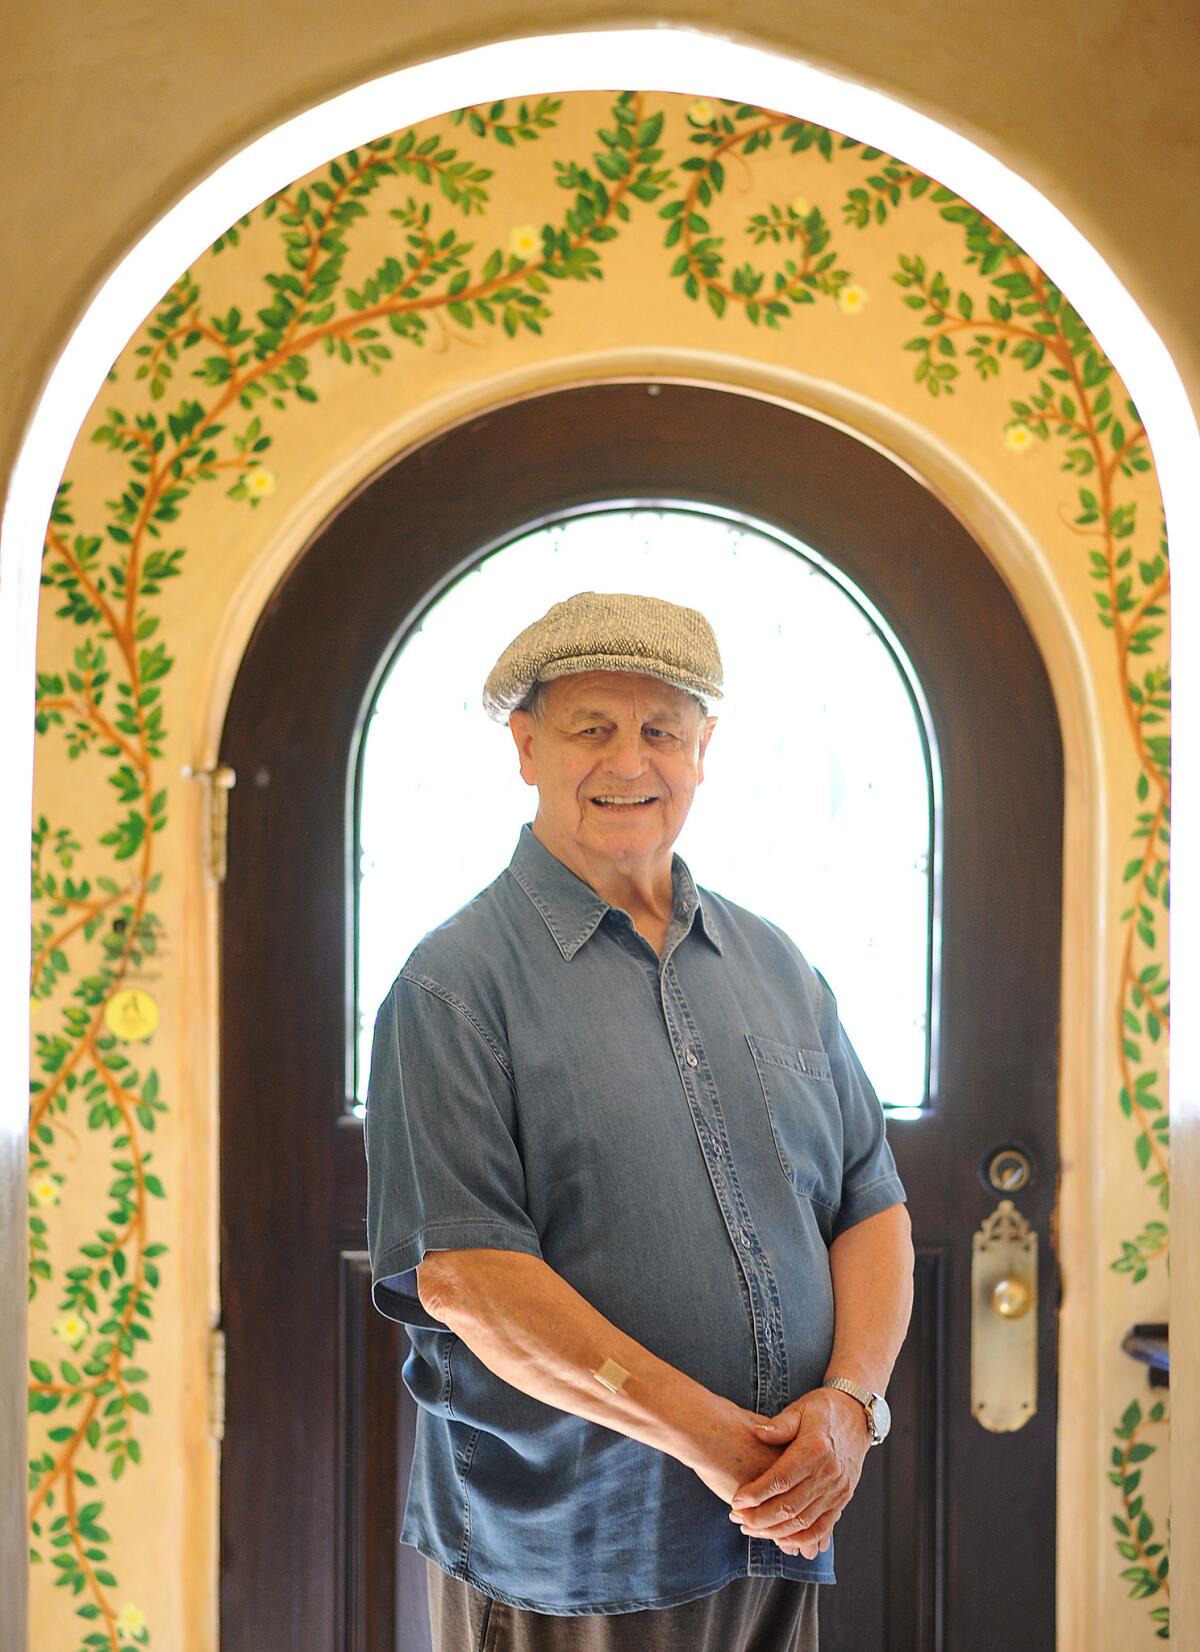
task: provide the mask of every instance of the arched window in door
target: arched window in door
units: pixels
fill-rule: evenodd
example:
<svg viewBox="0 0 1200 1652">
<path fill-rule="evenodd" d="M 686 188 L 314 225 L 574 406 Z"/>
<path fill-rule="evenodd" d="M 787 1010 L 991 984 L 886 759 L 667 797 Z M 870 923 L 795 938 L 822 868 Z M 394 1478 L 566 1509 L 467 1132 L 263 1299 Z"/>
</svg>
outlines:
<svg viewBox="0 0 1200 1652">
<path fill-rule="evenodd" d="M 363 1110 L 375 1011 L 414 944 L 506 867 L 522 823 L 534 816 L 537 796 L 521 779 L 510 732 L 485 716 L 480 699 L 484 676 L 510 639 L 551 605 L 581 590 L 639 591 L 699 608 L 712 621 L 724 661 L 726 690 L 692 810 L 675 846 L 699 883 L 765 916 L 785 930 L 832 985 L 843 1023 L 886 1108 L 907 1115 L 927 1108 L 936 1094 L 941 788 L 932 724 L 916 673 L 881 615 L 855 586 L 814 550 L 762 525 L 705 507 L 658 503 L 591 508 L 535 526 L 487 552 L 435 594 L 404 637 L 381 681 L 358 751 L 355 820 L 357 1008 L 356 1112 Z"/>
</svg>

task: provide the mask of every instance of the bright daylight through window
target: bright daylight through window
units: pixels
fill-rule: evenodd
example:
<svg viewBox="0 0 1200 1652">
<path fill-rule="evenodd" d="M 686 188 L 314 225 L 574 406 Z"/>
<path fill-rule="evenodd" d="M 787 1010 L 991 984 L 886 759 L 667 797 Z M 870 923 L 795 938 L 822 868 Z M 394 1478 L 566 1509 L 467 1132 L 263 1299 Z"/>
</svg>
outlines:
<svg viewBox="0 0 1200 1652">
<path fill-rule="evenodd" d="M 724 660 L 726 690 L 691 813 L 675 845 L 699 883 L 779 924 L 831 983 L 845 1027 L 886 1108 L 908 1110 L 926 1105 L 930 1064 L 929 1007 L 937 963 L 940 779 L 928 716 L 913 669 L 871 605 L 816 553 L 739 519 L 690 508 L 658 505 L 599 509 L 539 527 L 491 553 L 447 588 L 405 640 L 383 682 L 363 737 L 359 902 L 357 1112 L 365 1098 L 375 1011 L 416 941 L 501 873 L 511 856 L 520 826 L 536 813 L 537 793 L 520 779 L 512 734 L 485 715 L 479 699 L 485 674 L 512 637 L 556 602 L 580 590 L 639 591 L 698 608 L 711 620 Z"/>
</svg>

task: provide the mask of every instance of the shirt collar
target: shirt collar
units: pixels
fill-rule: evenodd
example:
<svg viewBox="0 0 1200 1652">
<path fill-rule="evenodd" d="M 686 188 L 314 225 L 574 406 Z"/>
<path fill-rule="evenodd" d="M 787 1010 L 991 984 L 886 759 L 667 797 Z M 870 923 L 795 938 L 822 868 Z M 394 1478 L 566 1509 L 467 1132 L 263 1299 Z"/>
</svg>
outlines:
<svg viewBox="0 0 1200 1652">
<path fill-rule="evenodd" d="M 540 913 L 565 959 L 569 960 L 595 930 L 606 912 L 615 908 L 551 852 L 532 831 L 530 822 L 521 826 L 517 845 L 508 868 Z M 672 878 L 676 912 L 683 916 L 692 911 L 699 916 L 701 928 L 718 953 L 724 953 L 721 938 L 709 905 L 704 904 L 685 861 L 677 854 L 672 855 Z"/>
</svg>

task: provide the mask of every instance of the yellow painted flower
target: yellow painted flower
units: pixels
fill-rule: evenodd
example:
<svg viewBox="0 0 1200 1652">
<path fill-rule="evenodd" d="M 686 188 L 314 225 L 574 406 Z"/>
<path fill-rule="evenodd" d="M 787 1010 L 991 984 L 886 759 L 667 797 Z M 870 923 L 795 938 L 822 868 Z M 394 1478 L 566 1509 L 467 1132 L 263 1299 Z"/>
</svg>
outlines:
<svg viewBox="0 0 1200 1652">
<path fill-rule="evenodd" d="M 802 194 L 796 194 L 789 203 L 791 211 L 801 218 L 807 218 L 813 210 L 812 202 Z"/>
<path fill-rule="evenodd" d="M 245 481 L 246 492 L 252 498 L 265 496 L 273 492 L 277 484 L 277 478 L 271 470 L 261 467 L 257 467 L 250 472 Z"/>
<path fill-rule="evenodd" d="M 1006 428 L 1004 440 L 1007 449 L 1018 452 L 1022 451 L 1031 445 L 1035 440 L 1034 434 L 1028 426 L 1022 423 L 1015 423 Z"/>
<path fill-rule="evenodd" d="M 30 1198 L 33 1203 L 44 1206 L 57 1203 L 59 1198 L 59 1186 L 52 1176 L 44 1173 L 36 1176 L 30 1183 Z"/>
<path fill-rule="evenodd" d="M 868 299 L 868 295 L 865 289 L 859 284 L 851 282 L 841 288 L 837 295 L 837 303 L 844 313 L 851 314 L 856 314 L 861 311 Z"/>
<path fill-rule="evenodd" d="M 688 119 L 696 125 L 707 126 L 711 124 L 715 118 L 715 111 L 712 104 L 707 100 L 702 98 L 693 101 L 688 110 Z"/>
<path fill-rule="evenodd" d="M 529 223 L 513 227 L 509 239 L 509 253 L 522 261 L 527 261 L 539 247 L 540 239 L 537 227 Z"/>
<path fill-rule="evenodd" d="M 86 1321 L 77 1313 L 71 1312 L 61 1316 L 54 1323 L 54 1334 L 66 1343 L 75 1346 L 84 1336 L 88 1329 Z"/>
<path fill-rule="evenodd" d="M 120 1610 L 117 1616 L 118 1627 L 124 1632 L 131 1635 L 137 1634 L 144 1630 L 146 1623 L 145 1615 L 142 1610 L 132 1603 L 128 1601 Z"/>
</svg>

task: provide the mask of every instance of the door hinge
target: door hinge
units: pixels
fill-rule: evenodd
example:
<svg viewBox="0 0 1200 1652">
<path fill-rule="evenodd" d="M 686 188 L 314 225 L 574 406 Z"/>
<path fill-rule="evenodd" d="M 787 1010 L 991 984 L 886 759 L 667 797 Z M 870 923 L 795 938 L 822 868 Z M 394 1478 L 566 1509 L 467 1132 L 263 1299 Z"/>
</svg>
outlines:
<svg viewBox="0 0 1200 1652">
<path fill-rule="evenodd" d="M 225 1333 L 223 1328 L 215 1326 L 210 1328 L 208 1351 L 208 1398 L 209 1430 L 215 1440 L 223 1440 L 225 1424 Z"/>
<path fill-rule="evenodd" d="M 210 767 L 198 769 L 186 764 L 182 770 L 183 776 L 205 780 L 208 784 L 207 833 L 206 856 L 209 871 L 216 882 L 223 882 L 226 874 L 227 855 L 228 793 L 236 782 L 236 771 L 228 764 L 219 764 Z"/>
</svg>

